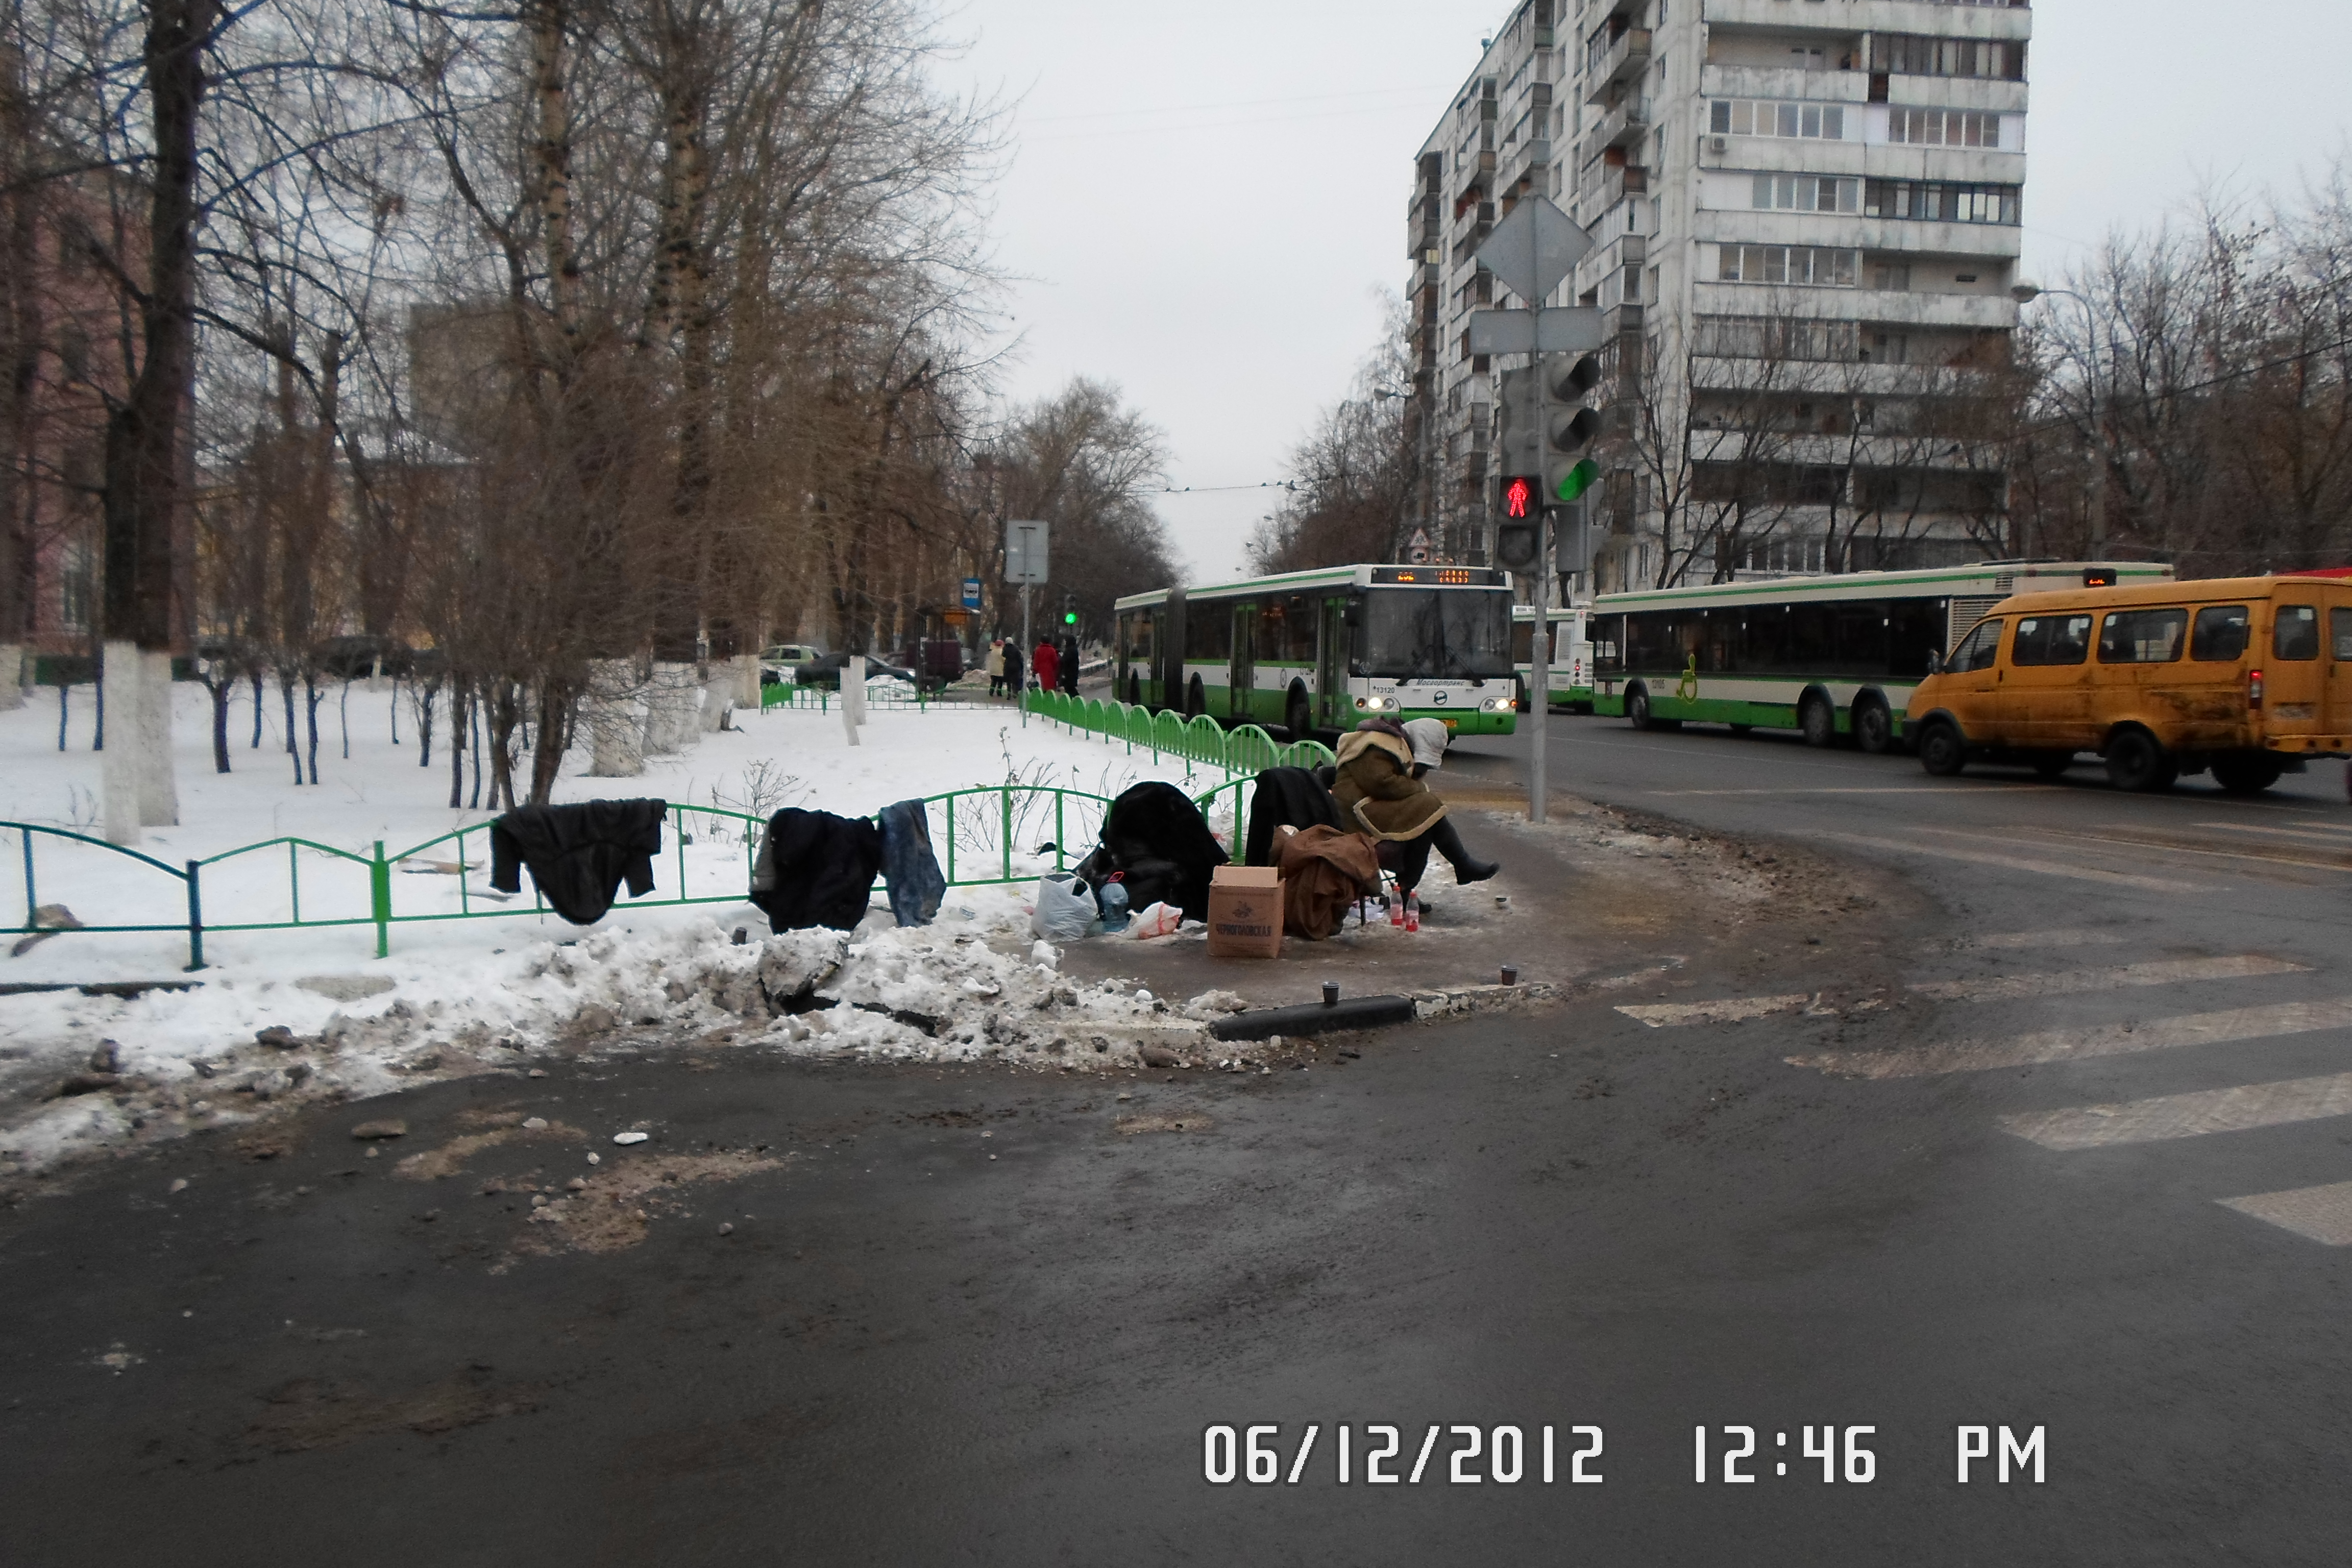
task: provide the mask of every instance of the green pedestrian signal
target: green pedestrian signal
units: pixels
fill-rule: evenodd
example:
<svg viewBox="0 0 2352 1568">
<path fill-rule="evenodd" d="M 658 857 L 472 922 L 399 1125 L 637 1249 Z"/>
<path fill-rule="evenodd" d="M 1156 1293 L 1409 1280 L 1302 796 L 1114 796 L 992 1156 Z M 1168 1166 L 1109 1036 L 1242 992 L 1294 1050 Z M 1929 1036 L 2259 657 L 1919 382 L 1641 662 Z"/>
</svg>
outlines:
<svg viewBox="0 0 2352 1568">
<path fill-rule="evenodd" d="M 1066 626 L 1074 626 L 1077 624 L 1078 616 L 1076 611 L 1066 611 L 1063 618 Z"/>
<path fill-rule="evenodd" d="M 1599 479 L 1600 471 L 1597 462 L 1588 458 L 1576 462 L 1561 478 L 1555 492 L 1555 499 L 1563 503 L 1575 501 Z"/>
</svg>

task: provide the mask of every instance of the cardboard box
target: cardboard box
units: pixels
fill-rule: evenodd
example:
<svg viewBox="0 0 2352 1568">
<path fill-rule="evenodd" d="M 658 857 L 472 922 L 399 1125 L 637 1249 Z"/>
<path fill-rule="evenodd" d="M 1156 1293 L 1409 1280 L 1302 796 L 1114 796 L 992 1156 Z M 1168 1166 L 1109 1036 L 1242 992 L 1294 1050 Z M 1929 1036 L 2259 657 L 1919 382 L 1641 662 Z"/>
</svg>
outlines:
<svg viewBox="0 0 2352 1568">
<path fill-rule="evenodd" d="M 1280 955 L 1284 931 L 1284 888 L 1276 868 L 1228 865 L 1215 868 L 1209 895 L 1207 948 L 1211 957 L 1272 958 Z"/>
</svg>

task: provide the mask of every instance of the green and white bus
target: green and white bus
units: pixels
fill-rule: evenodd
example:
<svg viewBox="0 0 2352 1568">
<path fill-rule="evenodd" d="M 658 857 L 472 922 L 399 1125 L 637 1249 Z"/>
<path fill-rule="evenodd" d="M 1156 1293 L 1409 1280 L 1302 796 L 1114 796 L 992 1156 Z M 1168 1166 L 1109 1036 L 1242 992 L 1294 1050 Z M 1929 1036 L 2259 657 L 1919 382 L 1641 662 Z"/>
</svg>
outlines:
<svg viewBox="0 0 2352 1568">
<path fill-rule="evenodd" d="M 1347 730 L 1365 717 L 1436 717 L 1459 733 L 1511 733 L 1516 724 L 1516 685 L 1510 660 L 1511 593 L 1507 574 L 1494 569 L 1362 564 L 1301 572 L 1213 585 L 1158 590 L 1118 599 L 1113 691 L 1122 700 L 1145 707 L 1289 729 L 1294 735 Z"/>
<path fill-rule="evenodd" d="M 2170 565 L 2147 563 L 1987 561 L 1959 567 L 1753 581 L 1600 595 L 1591 605 L 1595 713 L 1625 717 L 1641 729 L 1672 729 L 1688 721 L 1799 730 L 1815 746 L 1849 737 L 1865 752 L 1881 752 L 1900 744 L 1908 697 L 1934 656 L 1941 656 L 1996 603 L 2014 594 L 2172 578 Z"/>
<path fill-rule="evenodd" d="M 1591 605 L 1555 606 L 1548 612 L 1553 641 L 1550 693 L 1552 705 L 1590 713 L 1594 700 L 1592 648 L 1589 635 Z M 1522 700 L 1532 686 L 1534 608 L 1524 605 L 1513 607 L 1513 659 Z"/>
</svg>

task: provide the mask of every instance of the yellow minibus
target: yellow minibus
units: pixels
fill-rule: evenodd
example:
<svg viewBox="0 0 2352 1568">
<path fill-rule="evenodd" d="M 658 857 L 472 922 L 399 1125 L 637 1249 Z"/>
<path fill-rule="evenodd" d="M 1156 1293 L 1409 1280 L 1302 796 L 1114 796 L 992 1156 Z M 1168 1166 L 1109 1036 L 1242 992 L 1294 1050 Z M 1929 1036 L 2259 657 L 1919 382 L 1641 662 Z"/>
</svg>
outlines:
<svg viewBox="0 0 2352 1568">
<path fill-rule="evenodd" d="M 2352 755 L 2352 578 L 2270 576 L 2123 584 L 2016 595 L 1996 605 L 1941 658 L 1911 693 L 1905 724 L 1927 773 L 1956 775 L 1972 760 L 2020 763 L 2054 779 L 2084 752 L 2097 752 L 2117 788 L 2165 790 L 2179 777 L 2208 771 L 2224 792 L 2249 794 L 2266 789 L 2309 757 Z"/>
</svg>

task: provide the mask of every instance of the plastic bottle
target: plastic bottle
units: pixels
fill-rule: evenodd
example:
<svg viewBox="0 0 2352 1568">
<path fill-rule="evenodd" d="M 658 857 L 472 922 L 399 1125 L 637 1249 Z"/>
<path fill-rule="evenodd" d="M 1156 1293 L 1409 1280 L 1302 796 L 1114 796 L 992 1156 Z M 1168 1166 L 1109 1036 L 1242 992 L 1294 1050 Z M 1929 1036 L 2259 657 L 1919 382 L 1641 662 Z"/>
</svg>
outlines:
<svg viewBox="0 0 2352 1568">
<path fill-rule="evenodd" d="M 1402 927 L 1404 922 L 1404 900 L 1402 895 L 1393 895 L 1386 900 L 1390 919 L 1390 924 L 1393 927 Z"/>
<path fill-rule="evenodd" d="M 1098 890 L 1097 897 L 1102 927 L 1106 932 L 1122 931 L 1130 921 L 1129 894 L 1119 880 L 1106 882 Z"/>
<path fill-rule="evenodd" d="M 1408 932 L 1416 932 L 1420 930 L 1421 915 L 1417 894 L 1408 894 L 1404 900 L 1404 927 Z"/>
</svg>

